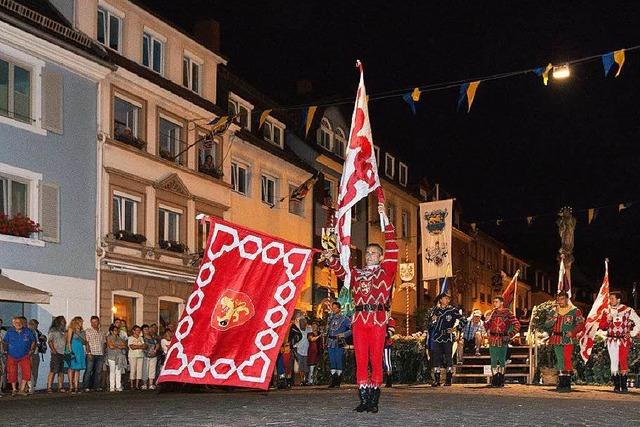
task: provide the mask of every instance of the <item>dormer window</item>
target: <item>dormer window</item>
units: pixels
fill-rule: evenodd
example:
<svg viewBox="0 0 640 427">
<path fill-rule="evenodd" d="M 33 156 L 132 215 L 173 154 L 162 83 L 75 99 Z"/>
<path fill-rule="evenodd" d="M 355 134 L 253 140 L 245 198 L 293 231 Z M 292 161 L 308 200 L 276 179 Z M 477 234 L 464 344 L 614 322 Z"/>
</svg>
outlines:
<svg viewBox="0 0 640 427">
<path fill-rule="evenodd" d="M 183 59 L 183 86 L 188 88 L 194 92 L 200 94 L 202 72 L 201 71 L 202 65 L 202 61 L 198 59 L 191 54 L 185 52 Z"/>
<path fill-rule="evenodd" d="M 238 120 L 241 127 L 247 130 L 251 131 L 251 113 L 253 106 L 236 95 L 232 93 L 229 93 L 228 106 L 228 114 L 231 116 L 239 115 Z"/>
<path fill-rule="evenodd" d="M 406 186 L 407 184 L 408 174 L 408 170 L 407 166 L 403 163 L 399 161 L 399 182 L 402 186 Z"/>
<path fill-rule="evenodd" d="M 318 131 L 318 144 L 327 150 L 332 152 L 332 134 L 333 134 L 331 125 L 328 119 L 324 118 L 321 121 L 321 125 Z"/>
<path fill-rule="evenodd" d="M 393 179 L 395 176 L 395 158 L 388 153 L 386 153 L 385 156 L 385 175 L 389 178 Z"/>
<path fill-rule="evenodd" d="M 262 129 L 263 137 L 268 141 L 282 148 L 284 139 L 284 125 L 278 121 L 272 118 L 268 118 L 265 122 Z"/>
<path fill-rule="evenodd" d="M 119 52 L 121 51 L 122 29 L 122 14 L 118 13 L 113 9 L 105 7 L 105 5 L 100 2 L 97 13 L 97 41 L 107 47 Z"/>
<path fill-rule="evenodd" d="M 346 145 L 347 143 L 344 130 L 340 128 L 337 128 L 334 137 L 334 148 L 333 152 L 339 157 L 344 158 L 346 151 Z"/>
</svg>

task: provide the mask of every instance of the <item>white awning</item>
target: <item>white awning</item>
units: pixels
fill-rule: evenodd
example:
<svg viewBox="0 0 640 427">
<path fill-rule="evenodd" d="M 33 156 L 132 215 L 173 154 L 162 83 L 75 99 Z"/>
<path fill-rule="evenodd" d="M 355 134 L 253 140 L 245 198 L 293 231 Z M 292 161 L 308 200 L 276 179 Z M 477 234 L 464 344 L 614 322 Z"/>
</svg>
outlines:
<svg viewBox="0 0 640 427">
<path fill-rule="evenodd" d="M 0 274 L 0 300 L 26 303 L 49 304 L 51 295 L 50 293 L 31 287 Z"/>
</svg>

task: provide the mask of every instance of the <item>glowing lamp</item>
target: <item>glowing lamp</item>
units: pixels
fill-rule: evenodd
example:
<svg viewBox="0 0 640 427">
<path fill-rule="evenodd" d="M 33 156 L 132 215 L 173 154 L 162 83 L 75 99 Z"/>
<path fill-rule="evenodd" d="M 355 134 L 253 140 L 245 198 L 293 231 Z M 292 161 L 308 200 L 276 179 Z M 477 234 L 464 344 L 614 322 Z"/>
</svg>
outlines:
<svg viewBox="0 0 640 427">
<path fill-rule="evenodd" d="M 569 77 L 570 77 L 570 69 L 568 64 L 564 64 L 564 65 L 553 67 L 553 78 L 556 79 L 565 79 Z"/>
</svg>

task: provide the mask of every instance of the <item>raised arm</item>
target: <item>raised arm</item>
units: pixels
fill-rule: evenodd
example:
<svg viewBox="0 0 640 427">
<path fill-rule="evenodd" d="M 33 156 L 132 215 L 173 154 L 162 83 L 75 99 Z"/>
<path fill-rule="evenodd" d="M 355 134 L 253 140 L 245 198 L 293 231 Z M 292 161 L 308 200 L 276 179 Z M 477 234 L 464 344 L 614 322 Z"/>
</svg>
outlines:
<svg viewBox="0 0 640 427">
<path fill-rule="evenodd" d="M 394 278 L 396 274 L 398 266 L 398 246 L 396 239 L 395 229 L 393 224 L 388 224 L 385 228 L 385 239 L 384 258 L 381 264 L 381 266 L 388 276 Z"/>
</svg>

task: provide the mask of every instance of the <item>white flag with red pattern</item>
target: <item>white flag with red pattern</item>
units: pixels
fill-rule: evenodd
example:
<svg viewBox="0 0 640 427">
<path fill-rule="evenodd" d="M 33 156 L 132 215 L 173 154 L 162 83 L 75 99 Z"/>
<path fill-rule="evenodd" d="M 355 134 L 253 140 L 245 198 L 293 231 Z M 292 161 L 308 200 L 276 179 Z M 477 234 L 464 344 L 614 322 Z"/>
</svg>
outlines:
<svg viewBox="0 0 640 427">
<path fill-rule="evenodd" d="M 384 202 L 381 189 L 375 153 L 372 142 L 372 135 L 369 118 L 367 99 L 362 66 L 359 60 L 357 64 L 360 70 L 360 77 L 351 124 L 351 128 L 340 185 L 336 213 L 336 218 L 340 257 L 340 262 L 347 273 L 345 280 L 345 285 L 350 286 L 349 264 L 351 237 L 351 209 L 357 202 L 366 197 L 377 188 L 379 202 Z"/>
<path fill-rule="evenodd" d="M 605 272 L 604 279 L 597 297 L 593 305 L 585 322 L 585 330 L 583 335 L 580 339 L 580 354 L 586 364 L 590 356 L 594 342 L 595 336 L 599 328 L 599 321 L 604 311 L 608 306 L 609 302 L 609 290 L 608 267 L 608 261 L 605 261 Z"/>
</svg>

